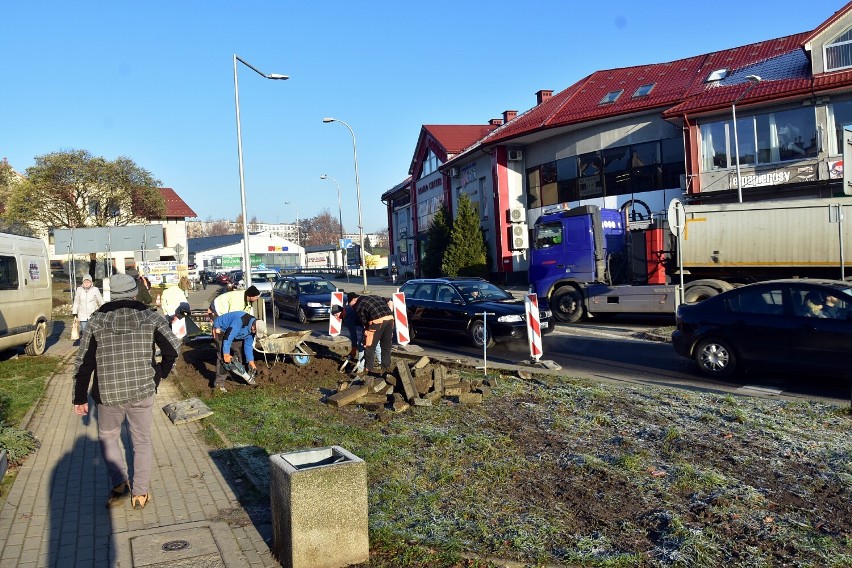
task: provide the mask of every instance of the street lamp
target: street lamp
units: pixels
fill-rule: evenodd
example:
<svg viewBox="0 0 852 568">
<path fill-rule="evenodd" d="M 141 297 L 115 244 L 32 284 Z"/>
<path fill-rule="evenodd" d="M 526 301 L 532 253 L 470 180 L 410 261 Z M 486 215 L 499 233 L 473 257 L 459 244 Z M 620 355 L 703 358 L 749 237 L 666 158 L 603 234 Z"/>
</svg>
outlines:
<svg viewBox="0 0 852 568">
<path fill-rule="evenodd" d="M 286 80 L 290 76 L 279 74 L 266 74 L 262 72 L 234 54 L 233 56 L 235 100 L 238 146 L 239 171 L 240 183 L 241 211 L 243 226 L 243 240 L 245 265 L 244 276 L 244 281 L 248 287 L 251 283 L 251 266 L 246 201 L 242 150 L 241 131 L 237 65 L 238 61 L 265 78 L 275 80 Z"/>
<path fill-rule="evenodd" d="M 339 218 L 340 234 L 341 260 L 344 261 L 345 259 L 346 252 L 343 246 L 344 234 L 342 222 L 342 217 L 341 194 L 339 182 L 334 178 L 323 173 L 319 178 L 324 180 L 327 179 L 334 181 L 337 187 L 338 199 Z M 347 282 L 348 280 L 348 268 L 345 262 L 343 267 L 347 274 Z"/>
<path fill-rule="evenodd" d="M 736 105 L 748 92 L 762 80 L 760 76 L 754 75 L 749 75 L 745 78 L 752 83 L 737 97 L 732 105 L 733 124 L 735 148 L 736 169 L 738 198 L 738 202 L 742 204 L 742 180 L 740 172 L 740 163 L 737 130 Z"/>
<path fill-rule="evenodd" d="M 356 141 L 355 134 L 351 127 L 345 122 L 335 118 L 327 117 L 323 119 L 323 123 L 339 122 L 345 126 L 351 133 L 353 144 L 353 151 L 355 174 L 356 193 L 357 197 L 358 217 L 359 239 L 361 267 L 363 278 L 363 292 L 368 294 L 367 282 L 367 278 L 364 249 L 364 243 L 362 213 L 360 191 L 357 157 Z"/>
<path fill-rule="evenodd" d="M 338 199 L 339 218 L 340 232 L 340 238 L 342 242 L 344 235 L 342 220 L 341 194 L 339 182 L 334 178 L 326 174 L 322 174 L 319 178 L 324 180 L 327 179 L 334 181 L 337 187 Z"/>
<path fill-rule="evenodd" d="M 294 202 L 285 201 L 284 204 L 286 205 L 290 205 L 294 206 L 296 213 L 296 231 L 297 229 L 296 244 L 299 245 L 300 243 L 300 237 L 299 218 L 300 220 L 298 207 L 296 206 Z"/>
</svg>

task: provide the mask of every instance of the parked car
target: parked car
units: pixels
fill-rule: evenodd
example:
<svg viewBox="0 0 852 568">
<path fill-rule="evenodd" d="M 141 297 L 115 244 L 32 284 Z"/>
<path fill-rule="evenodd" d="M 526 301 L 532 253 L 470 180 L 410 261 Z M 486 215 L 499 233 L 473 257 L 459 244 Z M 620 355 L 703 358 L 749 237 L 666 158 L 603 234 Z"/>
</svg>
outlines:
<svg viewBox="0 0 852 568">
<path fill-rule="evenodd" d="M 679 355 L 695 360 L 701 372 L 713 377 L 726 377 L 746 367 L 803 368 L 809 371 L 830 374 L 837 372 L 849 373 L 852 361 L 852 284 L 841 281 L 810 279 L 791 279 L 764 282 L 741 287 L 697 303 L 678 306 L 676 328 L 672 335 L 673 346 Z"/>
<path fill-rule="evenodd" d="M 505 290 L 483 279 L 475 278 L 439 278 L 435 279 L 416 279 L 407 281 L 399 290 L 405 294 L 407 312 L 409 320 L 409 330 L 411 334 L 426 333 L 466 335 L 475 346 L 483 346 L 487 323 L 487 334 L 489 346 L 496 340 L 527 338 L 526 312 L 523 300 L 515 298 Z M 540 305 L 540 323 L 543 334 L 552 330 L 551 311 Z M 489 312 L 487 318 L 483 318 L 483 312 Z"/>
<path fill-rule="evenodd" d="M 226 285 L 230 283 L 229 274 L 228 272 L 220 272 L 216 274 L 214 281 L 221 285 Z"/>
<path fill-rule="evenodd" d="M 251 274 L 252 283 L 260 292 L 261 297 L 267 305 L 272 302 L 272 291 L 274 284 L 279 279 L 279 273 L 271 269 L 252 269 Z M 239 288 L 246 288 L 244 280 L 242 278 L 238 283 Z"/>
<path fill-rule="evenodd" d="M 289 315 L 301 323 L 319 319 L 328 319 L 330 310 L 331 293 L 337 291 L 336 285 L 324 278 L 313 276 L 286 276 L 279 279 L 273 286 L 273 317 L 277 320 Z"/>
</svg>

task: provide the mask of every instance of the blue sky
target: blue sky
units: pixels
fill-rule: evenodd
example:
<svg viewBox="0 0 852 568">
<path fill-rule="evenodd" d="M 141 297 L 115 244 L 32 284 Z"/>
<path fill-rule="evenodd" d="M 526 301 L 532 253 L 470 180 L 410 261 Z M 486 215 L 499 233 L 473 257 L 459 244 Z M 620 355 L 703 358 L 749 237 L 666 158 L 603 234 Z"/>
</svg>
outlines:
<svg viewBox="0 0 852 568">
<path fill-rule="evenodd" d="M 358 232 L 352 137 L 344 125 L 321 122 L 327 115 L 348 122 L 356 136 L 364 230 L 368 233 L 388 225 L 380 195 L 406 178 L 422 124 L 484 124 L 508 110 L 525 111 L 534 106 L 536 90 L 561 91 L 595 70 L 667 61 L 811 30 L 830 17 L 844 3 L 820 0 L 805 3 L 781 0 L 772 3 L 717 0 L 713 2 L 552 0 L 299 2 L 283 1 L 54 1 L 27 0 L 3 3 L 0 48 L 4 60 L 0 102 L 0 155 L 22 173 L 39 155 L 77 148 L 111 159 L 125 155 L 177 192 L 202 219 L 234 219 L 240 210 L 233 66 L 234 53 L 264 72 L 290 75 L 287 81 L 268 81 L 240 64 L 238 74 L 248 217 L 267 222 L 292 222 L 317 215 L 325 209 L 337 218 L 337 185 L 319 176 L 327 174 L 340 182 L 345 230 Z"/>
</svg>

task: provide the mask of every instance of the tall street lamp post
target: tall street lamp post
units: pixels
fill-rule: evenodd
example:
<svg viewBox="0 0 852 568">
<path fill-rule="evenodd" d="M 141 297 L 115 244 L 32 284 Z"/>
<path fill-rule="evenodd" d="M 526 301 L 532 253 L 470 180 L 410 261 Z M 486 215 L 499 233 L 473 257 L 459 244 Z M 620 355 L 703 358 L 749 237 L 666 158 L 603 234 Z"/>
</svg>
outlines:
<svg viewBox="0 0 852 568">
<path fill-rule="evenodd" d="M 750 90 L 762 80 L 760 76 L 754 75 L 749 75 L 745 78 L 752 83 L 737 97 L 732 105 L 732 112 L 735 148 L 736 172 L 737 182 L 738 200 L 739 204 L 743 202 L 742 191 L 742 179 L 740 171 L 740 162 L 738 141 L 737 128 L 736 106 L 737 102 L 747 95 Z"/>
<path fill-rule="evenodd" d="M 342 215 L 341 196 L 340 185 L 336 179 L 323 173 L 319 178 L 324 180 L 327 179 L 334 181 L 337 187 L 339 216 L 340 235 L 341 257 L 344 269 L 347 275 L 347 283 L 349 278 L 348 268 L 345 261 L 346 253 L 346 249 L 343 248 L 344 232 L 342 222 Z"/>
<path fill-rule="evenodd" d="M 238 145 L 241 209 L 243 227 L 244 267 L 244 281 L 247 285 L 251 285 L 251 263 L 248 230 L 248 224 L 246 202 L 242 148 L 240 114 L 239 96 L 238 83 L 237 62 L 240 62 L 265 78 L 273 80 L 287 80 L 290 76 L 279 74 L 266 74 L 262 72 L 234 54 L 233 56 L 235 100 Z"/>
<path fill-rule="evenodd" d="M 337 122 L 343 124 L 349 130 L 352 137 L 353 145 L 353 152 L 358 213 L 359 242 L 360 250 L 360 258 L 361 270 L 363 278 L 363 293 L 368 293 L 366 267 L 365 260 L 363 227 L 361 201 L 359 180 L 356 141 L 355 134 L 352 128 L 345 122 L 335 118 L 327 117 L 322 119 L 324 123 Z"/>
</svg>

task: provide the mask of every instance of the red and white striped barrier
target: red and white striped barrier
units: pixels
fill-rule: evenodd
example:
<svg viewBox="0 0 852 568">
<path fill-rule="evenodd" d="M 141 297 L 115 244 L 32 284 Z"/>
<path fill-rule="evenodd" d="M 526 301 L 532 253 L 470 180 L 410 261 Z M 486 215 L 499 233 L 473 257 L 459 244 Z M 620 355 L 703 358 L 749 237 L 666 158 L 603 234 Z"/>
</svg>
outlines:
<svg viewBox="0 0 852 568">
<path fill-rule="evenodd" d="M 531 358 L 537 362 L 543 354 L 540 321 L 540 311 L 536 293 L 525 294 L 525 300 L 526 316 L 528 336 Z"/>
<path fill-rule="evenodd" d="M 400 292 L 393 293 L 393 313 L 394 317 L 397 343 L 401 345 L 406 345 L 410 343 L 410 334 L 404 293 Z"/>
<path fill-rule="evenodd" d="M 331 313 L 331 310 L 333 310 L 334 306 L 339 306 L 343 309 L 343 292 L 331 292 L 329 327 L 329 335 L 335 337 L 340 335 L 342 326 L 343 312 L 336 314 Z"/>
</svg>

